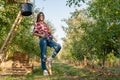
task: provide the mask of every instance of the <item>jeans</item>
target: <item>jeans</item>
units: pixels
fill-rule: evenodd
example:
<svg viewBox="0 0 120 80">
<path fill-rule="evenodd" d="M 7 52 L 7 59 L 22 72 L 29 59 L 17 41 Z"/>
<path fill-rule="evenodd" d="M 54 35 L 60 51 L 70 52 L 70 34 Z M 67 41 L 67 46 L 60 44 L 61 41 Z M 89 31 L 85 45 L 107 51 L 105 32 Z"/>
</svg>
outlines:
<svg viewBox="0 0 120 80">
<path fill-rule="evenodd" d="M 56 58 L 55 57 L 60 50 L 61 48 L 60 44 L 57 43 L 51 39 L 48 41 L 47 38 L 40 38 L 40 43 L 39 43 L 41 51 L 41 62 L 42 70 L 46 70 L 46 58 L 47 60 L 46 54 L 47 46 L 54 48 L 54 50 L 51 56 L 52 58 Z"/>
</svg>

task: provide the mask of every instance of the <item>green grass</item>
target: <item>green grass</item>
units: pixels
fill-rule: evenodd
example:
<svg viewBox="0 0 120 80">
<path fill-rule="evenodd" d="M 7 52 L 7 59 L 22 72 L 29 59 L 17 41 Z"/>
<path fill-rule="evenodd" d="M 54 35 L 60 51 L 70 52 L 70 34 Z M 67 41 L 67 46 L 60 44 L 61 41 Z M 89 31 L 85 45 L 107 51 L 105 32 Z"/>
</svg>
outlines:
<svg viewBox="0 0 120 80">
<path fill-rule="evenodd" d="M 34 69 L 32 73 L 25 76 L 15 76 L 17 77 L 13 76 L 2 76 L 1 75 L 0 80 L 120 80 L 120 76 L 107 76 L 103 75 L 97 76 L 96 75 L 100 73 L 98 72 L 91 72 L 86 68 L 82 68 L 82 69 L 74 67 L 75 66 L 71 66 L 67 64 L 61 63 L 53 63 L 52 72 L 53 70 L 53 75 L 51 76 L 44 76 L 42 75 L 42 71 L 40 67 L 39 67 L 35 69 Z M 120 69 L 114 68 L 110 68 L 110 70 L 112 70 L 116 72 L 116 71 L 119 72 L 120 72 Z"/>
</svg>

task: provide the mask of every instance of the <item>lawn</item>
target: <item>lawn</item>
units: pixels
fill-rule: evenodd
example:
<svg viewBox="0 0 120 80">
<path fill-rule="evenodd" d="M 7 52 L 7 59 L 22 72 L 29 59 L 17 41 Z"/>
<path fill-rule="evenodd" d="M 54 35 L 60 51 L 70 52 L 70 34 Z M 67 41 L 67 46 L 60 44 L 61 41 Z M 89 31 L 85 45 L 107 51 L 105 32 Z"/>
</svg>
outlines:
<svg viewBox="0 0 120 80">
<path fill-rule="evenodd" d="M 90 71 L 90 69 L 86 68 L 78 68 L 74 66 L 71 66 L 67 64 L 58 62 L 54 62 L 53 65 L 52 69 L 53 71 L 53 75 L 51 76 L 44 76 L 42 75 L 42 71 L 40 67 L 35 68 L 32 73 L 29 74 L 24 76 L 0 76 L 0 80 L 120 80 L 120 75 L 112 75 L 104 72 L 102 73 L 103 72 L 98 70 L 94 71 Z M 118 68 L 106 68 L 115 73 L 112 74 L 118 73 L 118 74 L 120 73 L 120 69 Z"/>
</svg>

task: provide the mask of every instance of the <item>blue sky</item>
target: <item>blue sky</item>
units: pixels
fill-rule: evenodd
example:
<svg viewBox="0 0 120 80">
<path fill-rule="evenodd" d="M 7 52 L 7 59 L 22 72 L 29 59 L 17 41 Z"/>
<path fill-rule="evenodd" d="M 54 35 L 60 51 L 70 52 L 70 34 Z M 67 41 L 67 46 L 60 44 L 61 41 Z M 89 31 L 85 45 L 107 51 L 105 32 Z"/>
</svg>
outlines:
<svg viewBox="0 0 120 80">
<path fill-rule="evenodd" d="M 63 30 L 62 31 L 62 26 L 68 26 L 64 23 L 66 22 L 60 21 L 65 18 L 66 19 L 68 19 L 70 16 L 70 12 L 72 12 L 76 9 L 74 7 L 70 8 L 71 7 L 66 6 L 66 0 L 35 0 L 35 4 L 36 8 L 41 8 L 39 9 L 43 11 L 45 15 L 45 19 L 49 21 L 53 24 L 53 26 L 56 30 L 55 34 L 53 35 L 57 38 L 58 42 L 58 43 L 62 44 L 61 38 L 66 36 L 65 35 L 65 34 Z"/>
</svg>

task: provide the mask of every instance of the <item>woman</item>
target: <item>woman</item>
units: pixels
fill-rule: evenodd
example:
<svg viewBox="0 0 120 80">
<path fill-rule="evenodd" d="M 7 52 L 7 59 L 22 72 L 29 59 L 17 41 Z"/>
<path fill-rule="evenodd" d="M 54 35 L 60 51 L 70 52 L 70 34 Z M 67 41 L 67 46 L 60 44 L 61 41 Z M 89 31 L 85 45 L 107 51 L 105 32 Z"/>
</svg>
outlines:
<svg viewBox="0 0 120 80">
<path fill-rule="evenodd" d="M 54 41 L 53 40 L 53 36 L 50 31 L 50 30 L 47 25 L 44 21 L 44 19 L 45 17 L 43 12 L 39 12 L 39 14 L 37 16 L 37 20 L 34 27 L 33 31 L 33 35 L 34 35 L 40 38 L 40 43 L 39 43 L 41 51 L 41 64 L 43 72 L 43 75 L 47 76 L 48 74 L 49 76 L 46 66 L 46 59 L 48 62 L 48 67 L 50 67 L 51 69 L 52 61 L 60 50 L 61 48 L 60 44 L 59 44 Z M 47 59 L 46 54 L 47 46 L 54 48 L 54 51 L 51 56 Z"/>
</svg>

